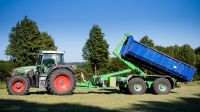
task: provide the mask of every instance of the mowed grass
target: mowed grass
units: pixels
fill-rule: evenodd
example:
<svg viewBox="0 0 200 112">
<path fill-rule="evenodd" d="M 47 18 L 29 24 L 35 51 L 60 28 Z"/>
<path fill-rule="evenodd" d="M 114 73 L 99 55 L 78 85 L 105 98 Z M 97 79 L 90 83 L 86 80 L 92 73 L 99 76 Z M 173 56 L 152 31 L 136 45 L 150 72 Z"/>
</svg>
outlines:
<svg viewBox="0 0 200 112">
<path fill-rule="evenodd" d="M 58 112 L 98 112 L 107 111 L 126 112 L 130 111 L 131 112 L 138 112 L 136 111 L 143 112 L 200 112 L 200 86 L 182 86 L 181 88 L 177 88 L 173 89 L 171 93 L 166 95 L 155 95 L 151 93 L 147 93 L 142 95 L 135 95 L 121 94 L 117 88 L 113 88 L 103 89 L 99 88 L 87 89 L 83 89 L 78 88 L 75 90 L 73 95 L 60 96 L 50 95 L 44 91 L 40 89 L 30 88 L 30 95 L 16 96 L 8 95 L 6 89 L 0 89 L 0 112 Z"/>
</svg>

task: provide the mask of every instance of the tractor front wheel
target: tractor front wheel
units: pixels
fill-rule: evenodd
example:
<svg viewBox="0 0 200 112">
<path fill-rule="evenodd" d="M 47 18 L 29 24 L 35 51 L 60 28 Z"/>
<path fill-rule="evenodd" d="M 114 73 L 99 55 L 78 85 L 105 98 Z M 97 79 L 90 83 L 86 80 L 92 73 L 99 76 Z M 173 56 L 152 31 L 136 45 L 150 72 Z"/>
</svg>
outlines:
<svg viewBox="0 0 200 112">
<path fill-rule="evenodd" d="M 10 95 L 23 95 L 28 94 L 30 86 L 30 84 L 29 79 L 25 76 L 19 75 L 15 75 L 11 77 L 7 80 L 7 90 Z"/>
<path fill-rule="evenodd" d="M 51 94 L 58 95 L 72 94 L 72 93 L 76 86 L 76 81 L 74 73 L 70 70 L 66 69 L 58 69 L 54 71 L 50 74 L 50 75 L 47 80 L 47 89 Z"/>
</svg>

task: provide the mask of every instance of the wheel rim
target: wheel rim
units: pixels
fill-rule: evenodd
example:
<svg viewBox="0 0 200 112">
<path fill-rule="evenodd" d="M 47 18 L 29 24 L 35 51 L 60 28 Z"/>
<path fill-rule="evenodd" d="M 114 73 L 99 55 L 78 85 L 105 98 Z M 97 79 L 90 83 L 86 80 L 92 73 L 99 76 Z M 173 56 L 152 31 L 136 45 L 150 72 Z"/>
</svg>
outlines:
<svg viewBox="0 0 200 112">
<path fill-rule="evenodd" d="M 70 77 L 68 77 L 64 75 L 60 75 L 56 77 L 54 81 L 54 85 L 55 89 L 59 90 L 57 91 L 62 91 L 62 92 L 66 91 L 70 88 L 71 84 L 71 82 L 69 78 Z"/>
<path fill-rule="evenodd" d="M 167 86 L 164 84 L 159 84 L 159 90 L 163 92 L 167 90 Z"/>
<path fill-rule="evenodd" d="M 134 90 L 138 92 L 142 90 L 142 85 L 140 84 L 134 84 Z"/>
<path fill-rule="evenodd" d="M 15 81 L 12 85 L 12 90 L 15 92 L 22 92 L 25 88 L 25 83 L 22 81 Z"/>
</svg>

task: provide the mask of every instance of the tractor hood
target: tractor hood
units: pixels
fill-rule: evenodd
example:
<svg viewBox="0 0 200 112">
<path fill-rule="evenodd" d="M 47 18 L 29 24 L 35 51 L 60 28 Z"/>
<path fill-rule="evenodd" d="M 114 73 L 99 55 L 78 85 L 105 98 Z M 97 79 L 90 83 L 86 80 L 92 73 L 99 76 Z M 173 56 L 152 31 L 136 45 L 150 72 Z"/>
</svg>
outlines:
<svg viewBox="0 0 200 112">
<path fill-rule="evenodd" d="M 35 73 L 36 70 L 36 66 L 26 66 L 24 67 L 19 67 L 14 69 L 13 68 L 12 75 L 20 74 L 24 75 L 28 73 L 29 71 L 34 70 Z"/>
</svg>

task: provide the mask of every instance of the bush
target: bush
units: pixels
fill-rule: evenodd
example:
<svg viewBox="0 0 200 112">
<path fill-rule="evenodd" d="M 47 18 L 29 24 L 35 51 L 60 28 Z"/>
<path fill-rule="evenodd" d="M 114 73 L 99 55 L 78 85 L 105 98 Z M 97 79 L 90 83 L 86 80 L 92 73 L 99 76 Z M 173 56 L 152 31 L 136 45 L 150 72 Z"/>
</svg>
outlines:
<svg viewBox="0 0 200 112">
<path fill-rule="evenodd" d="M 10 61 L 0 61 L 0 82 L 5 82 L 7 77 L 11 76 L 10 75 L 10 71 L 11 72 L 14 67 L 15 69 L 15 63 L 14 63 Z"/>
<path fill-rule="evenodd" d="M 75 70 L 76 75 L 78 75 L 77 79 L 78 81 L 82 81 L 81 76 L 80 77 L 81 72 L 84 73 L 85 79 L 87 80 L 91 79 L 91 78 L 94 74 L 92 69 L 89 63 L 90 62 L 85 62 L 82 64 L 77 66 L 77 68 Z"/>
<path fill-rule="evenodd" d="M 0 82 L 0 89 L 5 89 L 6 87 L 6 83 L 4 82 Z"/>
</svg>

